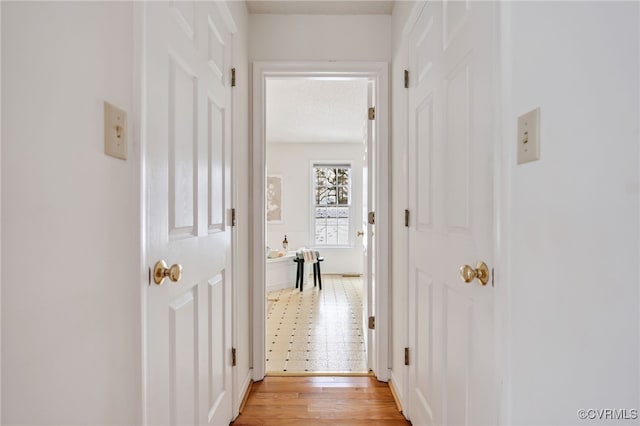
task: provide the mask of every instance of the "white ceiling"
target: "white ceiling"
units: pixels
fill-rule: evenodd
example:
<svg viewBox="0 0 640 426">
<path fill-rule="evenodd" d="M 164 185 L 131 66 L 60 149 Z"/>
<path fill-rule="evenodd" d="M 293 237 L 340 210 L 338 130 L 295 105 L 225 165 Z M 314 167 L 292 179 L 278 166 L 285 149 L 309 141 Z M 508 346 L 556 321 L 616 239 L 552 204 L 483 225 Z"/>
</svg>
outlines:
<svg viewBox="0 0 640 426">
<path fill-rule="evenodd" d="M 363 79 L 331 79 L 290 78 L 286 79 L 268 79 L 266 83 L 266 143 L 363 143 L 367 116 L 367 81 Z"/>
<path fill-rule="evenodd" d="M 385 0 L 350 0 L 346 1 L 320 0 L 285 0 L 281 1 L 261 0 L 247 0 L 247 6 L 250 14 L 285 14 L 318 15 L 355 15 L 378 14 L 391 15 L 394 2 Z"/>
</svg>

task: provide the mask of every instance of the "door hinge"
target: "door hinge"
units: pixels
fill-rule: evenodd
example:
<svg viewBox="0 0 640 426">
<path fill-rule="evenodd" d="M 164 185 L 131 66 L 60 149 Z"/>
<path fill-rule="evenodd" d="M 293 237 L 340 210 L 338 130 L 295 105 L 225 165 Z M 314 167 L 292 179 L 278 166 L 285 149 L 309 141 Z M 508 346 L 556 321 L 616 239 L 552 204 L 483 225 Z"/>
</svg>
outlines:
<svg viewBox="0 0 640 426">
<path fill-rule="evenodd" d="M 409 210 L 407 209 L 405 209 L 404 214 L 404 223 L 405 227 L 409 227 Z"/>
<path fill-rule="evenodd" d="M 372 330 L 375 329 L 375 316 L 370 316 L 368 319 L 368 328 Z"/>
<path fill-rule="evenodd" d="M 409 349 L 410 348 L 406 347 L 404 349 L 404 365 L 407 366 L 409 365 Z"/>
<path fill-rule="evenodd" d="M 237 222 L 236 217 L 236 210 L 237 209 L 233 208 L 231 210 L 231 226 L 236 226 Z"/>
<path fill-rule="evenodd" d="M 376 212 L 372 211 L 368 213 L 368 223 L 373 225 L 374 223 L 375 225 L 375 213 Z"/>
<path fill-rule="evenodd" d="M 375 107 L 372 107 L 368 108 L 368 119 L 371 120 L 375 120 Z"/>
<path fill-rule="evenodd" d="M 233 68 L 231 70 L 231 87 L 236 87 L 236 70 L 237 69 Z"/>
<path fill-rule="evenodd" d="M 494 286 L 494 268 L 492 268 L 491 271 L 491 282 L 493 288 Z"/>
<path fill-rule="evenodd" d="M 404 88 L 409 88 L 409 72 L 408 70 L 404 70 Z"/>
<path fill-rule="evenodd" d="M 232 354 L 232 366 L 234 366 L 234 368 L 237 364 L 237 359 L 236 348 L 232 348 L 231 352 Z"/>
</svg>

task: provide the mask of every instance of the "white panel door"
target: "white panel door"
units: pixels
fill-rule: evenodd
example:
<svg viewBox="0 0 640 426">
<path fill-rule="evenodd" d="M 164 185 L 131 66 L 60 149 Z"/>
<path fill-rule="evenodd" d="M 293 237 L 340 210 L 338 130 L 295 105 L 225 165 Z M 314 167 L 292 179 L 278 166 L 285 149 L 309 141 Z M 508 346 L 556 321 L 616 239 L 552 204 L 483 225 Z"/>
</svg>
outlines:
<svg viewBox="0 0 640 426">
<path fill-rule="evenodd" d="M 230 97 L 229 68 L 231 36 L 214 2 L 145 2 L 143 130 L 146 194 L 146 261 L 150 268 L 159 260 L 183 265 L 182 277 L 177 283 L 166 279 L 160 286 L 151 281 L 146 291 L 145 360 L 147 395 L 146 418 L 148 424 L 194 425 L 199 424 L 226 425 L 232 418 L 231 295 L 230 167 Z"/>
<path fill-rule="evenodd" d="M 482 2 L 445 1 L 427 2 L 410 37 L 409 144 L 409 203 L 411 214 L 409 237 L 410 392 L 409 410 L 412 423 L 418 425 L 445 425 L 496 424 L 496 392 L 494 359 L 493 289 L 491 281 L 484 287 L 476 280 L 468 284 L 461 281 L 459 269 L 462 265 L 485 261 L 491 269 L 493 248 L 493 193 L 493 101 L 491 65 L 492 61 L 492 4 Z"/>
</svg>

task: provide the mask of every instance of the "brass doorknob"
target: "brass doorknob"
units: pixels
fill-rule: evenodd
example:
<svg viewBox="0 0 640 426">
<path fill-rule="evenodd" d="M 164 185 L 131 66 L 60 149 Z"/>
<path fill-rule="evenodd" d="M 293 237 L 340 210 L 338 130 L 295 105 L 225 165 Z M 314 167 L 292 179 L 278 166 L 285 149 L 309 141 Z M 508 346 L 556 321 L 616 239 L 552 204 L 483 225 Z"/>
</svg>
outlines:
<svg viewBox="0 0 640 426">
<path fill-rule="evenodd" d="M 366 235 L 365 234 L 365 232 L 361 231 L 358 231 L 357 234 L 358 237 Z"/>
<path fill-rule="evenodd" d="M 169 268 L 164 260 L 160 260 L 155 264 L 153 272 L 153 277 L 154 281 L 157 285 L 161 285 L 164 279 L 167 277 L 173 282 L 177 282 L 181 279 L 182 273 L 182 266 L 179 264 L 174 264 Z"/>
<path fill-rule="evenodd" d="M 461 277 L 464 282 L 469 283 L 474 279 L 478 279 L 483 286 L 487 284 L 489 280 L 489 270 L 487 266 L 484 262 L 478 262 L 475 269 L 468 265 L 465 265 L 460 268 L 460 273 Z"/>
</svg>

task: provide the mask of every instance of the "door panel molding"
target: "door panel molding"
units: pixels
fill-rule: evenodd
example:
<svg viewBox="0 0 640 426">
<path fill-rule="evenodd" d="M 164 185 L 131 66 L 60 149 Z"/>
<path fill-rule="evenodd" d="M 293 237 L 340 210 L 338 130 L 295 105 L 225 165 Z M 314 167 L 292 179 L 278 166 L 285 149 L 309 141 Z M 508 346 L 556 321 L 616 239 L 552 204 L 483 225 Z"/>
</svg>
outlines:
<svg viewBox="0 0 640 426">
<path fill-rule="evenodd" d="M 177 54 L 169 54 L 169 154 L 168 158 L 169 188 L 169 233 L 172 238 L 177 238 L 196 235 L 197 213 L 197 171 L 195 167 L 194 157 L 197 150 L 197 139 L 196 122 L 198 113 L 197 106 L 197 92 L 198 80 Z M 176 163 L 185 163 L 190 161 L 190 167 L 186 169 L 178 167 Z"/>
<path fill-rule="evenodd" d="M 416 269 L 415 274 L 415 298 L 419 300 L 427 300 L 426 309 L 421 309 L 414 312 L 415 317 L 411 319 L 415 324 L 415 332 L 414 341 L 418 342 L 414 349 L 415 354 L 414 358 L 416 382 L 416 389 L 429 418 L 431 423 L 433 423 L 433 410 L 430 403 L 434 387 L 434 349 L 433 338 L 434 328 L 433 324 L 434 318 L 434 306 L 435 286 L 432 278 L 424 271 L 420 269 Z M 419 336 L 427 336 L 421 340 L 416 339 Z"/>
<path fill-rule="evenodd" d="M 224 71 L 226 68 L 225 59 L 225 44 L 223 38 L 220 34 L 220 30 L 209 14 L 208 19 L 207 35 L 208 37 L 208 63 L 214 75 L 224 84 Z"/>
<path fill-rule="evenodd" d="M 195 403 L 198 399 L 196 385 L 197 381 L 198 359 L 197 337 L 196 335 L 198 319 L 197 312 L 197 286 L 194 286 L 191 290 L 181 295 L 169 303 L 169 318 L 170 392 L 169 408 L 170 418 L 173 424 L 192 424 L 197 422 L 197 411 Z M 186 378 L 184 372 L 187 367 L 190 374 Z M 187 401 L 193 401 L 190 405 Z M 190 406 L 191 409 L 183 409 Z"/>
<path fill-rule="evenodd" d="M 443 24 L 444 28 L 443 35 L 443 50 L 447 50 L 451 44 L 459 34 L 470 12 L 471 6 L 469 0 L 459 1 L 445 0 L 443 3 Z"/>
<path fill-rule="evenodd" d="M 416 147 L 416 154 L 413 159 L 418 174 L 415 188 L 416 210 L 416 227 L 420 230 L 426 230 L 432 226 L 432 175 L 433 123 L 433 107 L 434 99 L 433 92 L 429 92 L 424 98 L 416 110 L 415 119 L 417 124 L 416 135 L 417 139 L 423 141 L 422 145 Z"/>
<path fill-rule="evenodd" d="M 220 105 L 210 94 L 207 96 L 208 112 L 208 121 L 207 125 L 208 129 L 208 227 L 209 233 L 224 232 L 225 225 L 225 215 L 224 213 L 229 206 L 226 205 L 225 180 L 226 156 L 224 139 L 225 131 L 226 119 L 228 112 L 226 107 Z"/>
<path fill-rule="evenodd" d="M 173 0 L 170 7 L 176 23 L 190 40 L 193 40 L 195 35 L 194 31 L 195 23 L 195 8 L 193 4 L 188 2 L 178 1 Z"/>
<path fill-rule="evenodd" d="M 209 384 L 208 407 L 208 421 L 210 422 L 218 406 L 222 401 L 224 397 L 225 389 L 227 389 L 226 377 L 223 370 L 225 365 L 230 362 L 227 351 L 216 351 L 217 348 L 228 347 L 229 343 L 225 341 L 225 334 L 219 331 L 225 330 L 228 319 L 228 314 L 230 307 L 224 302 L 228 300 L 228 285 L 224 271 L 208 280 L 207 291 L 207 311 L 209 332 L 206 336 L 210 339 L 207 346 L 208 352 L 207 375 Z"/>
<path fill-rule="evenodd" d="M 447 174 L 445 180 L 447 198 L 446 207 L 447 226 L 452 229 L 469 231 L 470 223 L 471 196 L 470 191 L 471 165 L 470 150 L 471 126 L 472 120 L 470 103 L 472 87 L 470 80 L 470 59 L 468 55 L 444 80 L 445 142 L 445 161 Z M 460 111 L 465 111 L 461 115 Z"/>
</svg>

